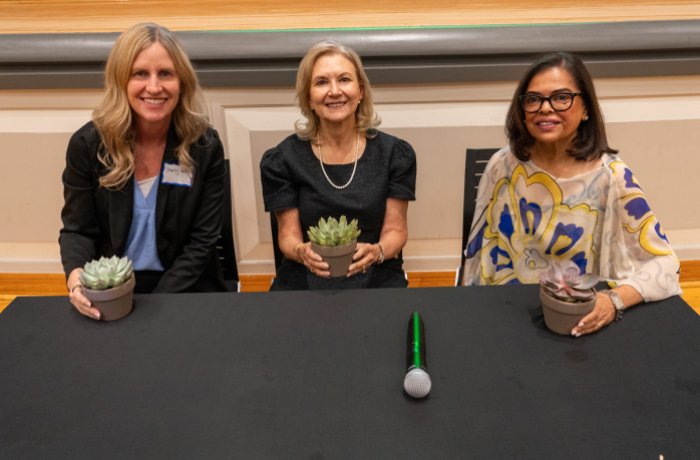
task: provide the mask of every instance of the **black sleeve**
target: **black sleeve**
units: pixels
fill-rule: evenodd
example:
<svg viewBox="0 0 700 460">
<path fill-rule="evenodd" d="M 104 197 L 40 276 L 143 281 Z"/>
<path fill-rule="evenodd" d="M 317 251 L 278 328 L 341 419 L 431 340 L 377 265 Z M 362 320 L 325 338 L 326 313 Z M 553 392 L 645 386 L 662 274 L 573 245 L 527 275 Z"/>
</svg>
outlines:
<svg viewBox="0 0 700 460">
<path fill-rule="evenodd" d="M 298 185 L 295 181 L 292 172 L 286 162 L 285 159 L 287 149 L 283 143 L 276 147 L 266 151 L 261 160 L 260 164 L 264 203 L 266 212 L 271 212 L 298 207 Z"/>
<path fill-rule="evenodd" d="M 74 268 L 82 267 L 85 263 L 95 258 L 96 242 L 101 236 L 101 230 L 98 220 L 95 202 L 95 191 L 98 183 L 98 179 L 96 171 L 97 151 L 99 140 L 95 129 L 86 125 L 71 136 L 69 141 L 66 156 L 66 165 L 62 175 L 62 180 L 64 191 L 64 205 L 61 212 L 62 227 L 59 234 L 59 243 L 62 263 L 66 278 Z"/>
<path fill-rule="evenodd" d="M 390 171 L 388 197 L 410 201 L 415 200 L 416 172 L 417 172 L 416 157 L 415 153 L 411 145 L 400 139 L 396 142 L 391 155 L 389 167 Z"/>
</svg>

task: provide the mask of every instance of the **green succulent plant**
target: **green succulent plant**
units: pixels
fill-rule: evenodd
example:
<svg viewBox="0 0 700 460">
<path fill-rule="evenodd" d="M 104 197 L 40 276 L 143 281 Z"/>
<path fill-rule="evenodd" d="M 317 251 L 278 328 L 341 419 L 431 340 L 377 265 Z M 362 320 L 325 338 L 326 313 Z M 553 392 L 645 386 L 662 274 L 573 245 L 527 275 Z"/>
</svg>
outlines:
<svg viewBox="0 0 700 460">
<path fill-rule="evenodd" d="M 132 262 L 126 257 L 120 258 L 115 255 L 110 258 L 102 257 L 98 260 L 94 260 L 85 264 L 83 270 L 80 275 L 80 281 L 83 286 L 90 289 L 101 290 L 119 286 L 128 280 L 133 274 Z"/>
<path fill-rule="evenodd" d="M 349 224 L 345 215 L 342 215 L 338 221 L 331 216 L 326 220 L 323 218 L 320 219 L 317 226 L 311 226 L 307 233 L 309 240 L 321 246 L 340 246 L 348 244 L 357 239 L 361 232 L 358 228 L 358 223 L 357 219 L 353 219 Z"/>
</svg>

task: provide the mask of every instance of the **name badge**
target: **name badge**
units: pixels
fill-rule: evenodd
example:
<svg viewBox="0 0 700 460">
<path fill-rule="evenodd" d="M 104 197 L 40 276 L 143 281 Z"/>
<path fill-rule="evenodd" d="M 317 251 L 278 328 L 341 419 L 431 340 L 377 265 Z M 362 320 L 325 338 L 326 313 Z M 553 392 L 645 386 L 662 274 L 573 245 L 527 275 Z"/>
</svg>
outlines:
<svg viewBox="0 0 700 460">
<path fill-rule="evenodd" d="M 192 181 L 192 177 L 191 173 L 182 170 L 179 164 L 173 163 L 165 163 L 163 169 L 163 176 L 162 183 L 166 184 L 191 187 Z"/>
</svg>

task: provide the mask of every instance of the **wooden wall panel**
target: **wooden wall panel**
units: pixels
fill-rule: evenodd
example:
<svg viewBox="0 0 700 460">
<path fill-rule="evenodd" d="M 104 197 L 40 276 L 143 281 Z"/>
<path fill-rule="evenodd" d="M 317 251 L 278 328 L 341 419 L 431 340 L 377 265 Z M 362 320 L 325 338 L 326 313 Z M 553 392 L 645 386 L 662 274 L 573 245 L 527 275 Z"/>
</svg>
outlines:
<svg viewBox="0 0 700 460">
<path fill-rule="evenodd" d="M 66 295 L 64 279 L 62 275 L 52 274 L 0 274 L 0 313 L 14 300 L 17 295 Z M 683 289 L 683 299 L 700 315 L 700 261 L 684 261 L 682 265 L 681 285 Z M 409 287 L 448 287 L 454 284 L 454 272 L 408 272 Z M 241 292 L 268 292 L 273 275 L 241 275 Z"/>
<path fill-rule="evenodd" d="M 524 2 L 517 0 L 468 1 L 440 0 L 402 0 L 335 2 L 320 3 L 310 0 L 287 1 L 283 0 L 240 0 L 236 1 L 208 0 L 103 0 L 3 0 L 0 4 L 0 30 L 7 33 L 94 32 L 122 31 L 134 23 L 149 20 L 157 22 L 176 30 L 247 30 L 430 26 L 556 23 L 696 19 L 700 18 L 700 4 L 695 0 L 544 0 L 537 2 Z"/>
</svg>

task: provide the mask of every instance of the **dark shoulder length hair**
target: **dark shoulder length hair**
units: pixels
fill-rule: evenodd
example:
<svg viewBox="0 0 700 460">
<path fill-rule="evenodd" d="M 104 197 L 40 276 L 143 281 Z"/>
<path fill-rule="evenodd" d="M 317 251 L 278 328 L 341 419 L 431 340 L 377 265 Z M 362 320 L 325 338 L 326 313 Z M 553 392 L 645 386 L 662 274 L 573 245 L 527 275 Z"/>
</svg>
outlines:
<svg viewBox="0 0 700 460">
<path fill-rule="evenodd" d="M 602 112 L 599 105 L 591 76 L 580 58 L 565 52 L 556 52 L 541 56 L 531 66 L 520 81 L 511 102 L 506 121 L 506 134 L 509 140 L 511 150 L 518 159 L 525 161 L 530 157 L 530 150 L 535 141 L 527 129 L 525 122 L 525 113 L 520 104 L 519 96 L 525 94 L 532 79 L 540 73 L 548 69 L 558 67 L 567 70 L 577 85 L 586 109 L 588 120 L 581 122 L 568 154 L 580 160 L 587 161 L 599 158 L 605 153 L 617 153 L 617 150 L 611 148 L 608 144 Z"/>
</svg>

